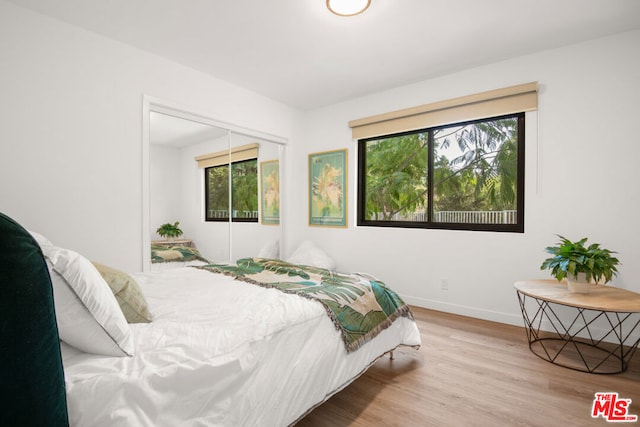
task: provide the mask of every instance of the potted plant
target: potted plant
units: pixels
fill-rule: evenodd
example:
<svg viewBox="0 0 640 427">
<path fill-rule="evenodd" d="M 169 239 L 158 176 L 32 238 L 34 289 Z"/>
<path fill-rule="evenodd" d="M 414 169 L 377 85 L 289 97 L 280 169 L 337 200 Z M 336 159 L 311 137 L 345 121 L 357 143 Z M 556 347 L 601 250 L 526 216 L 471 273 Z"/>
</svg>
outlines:
<svg viewBox="0 0 640 427">
<path fill-rule="evenodd" d="M 617 268 L 619 261 L 613 254 L 617 253 L 603 248 L 596 242 L 586 247 L 587 237 L 575 242 L 559 235 L 560 243 L 555 246 L 546 247 L 545 251 L 553 256 L 544 260 L 540 268 L 550 270 L 552 275 L 559 281 L 566 278 L 570 291 L 584 293 L 588 292 L 590 282 L 606 284 L 618 273 Z"/>
<path fill-rule="evenodd" d="M 168 239 L 172 239 L 182 236 L 183 232 L 179 227 L 179 223 L 177 220 L 174 224 L 166 223 L 161 225 L 156 231 L 161 237 Z"/>
</svg>

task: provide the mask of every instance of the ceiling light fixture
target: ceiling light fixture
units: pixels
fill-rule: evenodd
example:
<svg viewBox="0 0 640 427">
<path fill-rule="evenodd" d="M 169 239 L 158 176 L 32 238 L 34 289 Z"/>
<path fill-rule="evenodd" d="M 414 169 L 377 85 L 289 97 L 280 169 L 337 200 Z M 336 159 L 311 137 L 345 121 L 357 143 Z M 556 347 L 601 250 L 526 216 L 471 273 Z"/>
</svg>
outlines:
<svg viewBox="0 0 640 427">
<path fill-rule="evenodd" d="M 340 16 L 353 16 L 359 14 L 363 12 L 370 6 L 371 0 L 326 0 L 326 4 L 328 9 L 333 13 Z"/>
</svg>

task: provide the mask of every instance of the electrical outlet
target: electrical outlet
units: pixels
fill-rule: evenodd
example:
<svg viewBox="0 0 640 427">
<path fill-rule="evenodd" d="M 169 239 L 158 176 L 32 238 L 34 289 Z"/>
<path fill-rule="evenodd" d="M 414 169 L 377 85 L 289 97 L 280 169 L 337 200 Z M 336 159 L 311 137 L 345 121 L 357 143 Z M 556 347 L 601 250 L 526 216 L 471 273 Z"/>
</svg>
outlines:
<svg viewBox="0 0 640 427">
<path fill-rule="evenodd" d="M 443 290 L 448 290 L 449 288 L 449 284 L 448 279 L 442 278 L 444 279 L 440 279 L 440 289 Z"/>
</svg>

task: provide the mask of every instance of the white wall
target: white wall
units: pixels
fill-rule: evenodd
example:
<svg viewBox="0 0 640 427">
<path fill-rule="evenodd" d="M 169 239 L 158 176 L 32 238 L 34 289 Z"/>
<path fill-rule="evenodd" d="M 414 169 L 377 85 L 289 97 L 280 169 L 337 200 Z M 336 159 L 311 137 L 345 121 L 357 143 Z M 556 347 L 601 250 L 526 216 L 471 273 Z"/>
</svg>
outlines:
<svg viewBox="0 0 640 427">
<path fill-rule="evenodd" d="M 167 223 L 174 223 L 176 218 L 180 218 L 182 203 L 181 197 L 182 191 L 182 182 L 180 158 L 180 149 L 174 147 L 156 146 L 150 147 L 149 153 L 150 169 L 149 173 L 150 177 L 150 223 L 152 226 L 149 231 L 151 240 L 159 239 L 163 238 L 156 233 L 156 229 L 162 224 Z"/>
<path fill-rule="evenodd" d="M 292 109 L 251 92 L 148 53 L 32 12 L 0 0 L 0 50 L 2 57 L 0 78 L 0 210 L 23 224 L 48 236 L 56 244 L 77 250 L 92 259 L 126 270 L 140 270 L 142 266 L 142 102 L 143 94 L 181 106 L 185 110 L 221 121 L 287 138 L 291 136 L 296 113 Z"/>
<path fill-rule="evenodd" d="M 516 280 L 551 277 L 538 268 L 545 256 L 544 247 L 556 242 L 555 233 L 574 239 L 586 237 L 618 252 L 622 263 L 615 285 L 640 292 L 640 255 L 639 190 L 636 184 L 640 144 L 635 127 L 640 115 L 640 84 L 637 79 L 640 66 L 640 32 L 635 31 L 493 64 L 387 91 L 314 111 L 306 114 L 296 137 L 299 142 L 292 150 L 294 175 L 306 177 L 307 153 L 349 147 L 349 208 L 350 222 L 348 229 L 315 228 L 307 225 L 307 179 L 294 181 L 292 192 L 303 197 L 295 198 L 294 216 L 289 223 L 290 247 L 309 237 L 334 256 L 340 269 L 371 272 L 393 286 L 408 302 L 423 306 L 516 324 L 522 323 L 513 284 Z M 525 234 L 505 233 L 354 227 L 355 207 L 356 143 L 351 139 L 348 121 L 367 116 L 531 81 L 540 83 L 539 112 L 527 114 L 526 133 Z M 442 278 L 449 281 L 449 291 L 439 290 Z"/>
</svg>

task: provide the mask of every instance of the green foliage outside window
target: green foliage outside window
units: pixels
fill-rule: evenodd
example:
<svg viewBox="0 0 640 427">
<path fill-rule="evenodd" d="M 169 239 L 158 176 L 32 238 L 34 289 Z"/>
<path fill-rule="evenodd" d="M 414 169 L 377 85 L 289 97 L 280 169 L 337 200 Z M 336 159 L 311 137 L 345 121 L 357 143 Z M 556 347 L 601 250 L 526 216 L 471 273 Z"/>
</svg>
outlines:
<svg viewBox="0 0 640 427">
<path fill-rule="evenodd" d="M 427 145 L 426 134 L 421 133 L 388 138 L 368 142 L 366 156 L 367 160 L 366 177 L 367 200 L 366 205 L 368 218 L 385 220 L 390 220 L 397 214 L 407 214 L 425 209 L 425 195 L 427 191 Z"/>
<path fill-rule="evenodd" d="M 258 203 L 258 173 L 257 160 L 252 160 L 232 164 L 232 207 L 234 214 L 234 218 L 255 218 L 257 221 Z"/>
<path fill-rule="evenodd" d="M 232 198 L 231 202 L 232 219 L 237 220 L 258 221 L 258 173 L 257 159 L 252 159 L 231 164 L 232 186 Z M 205 169 L 206 190 L 206 220 L 211 221 L 221 220 L 228 221 L 229 217 L 229 165 L 221 165 Z"/>
<path fill-rule="evenodd" d="M 229 169 L 228 165 L 223 165 L 205 169 L 206 191 L 206 216 L 207 220 L 221 219 L 228 218 L 229 202 Z"/>
</svg>

